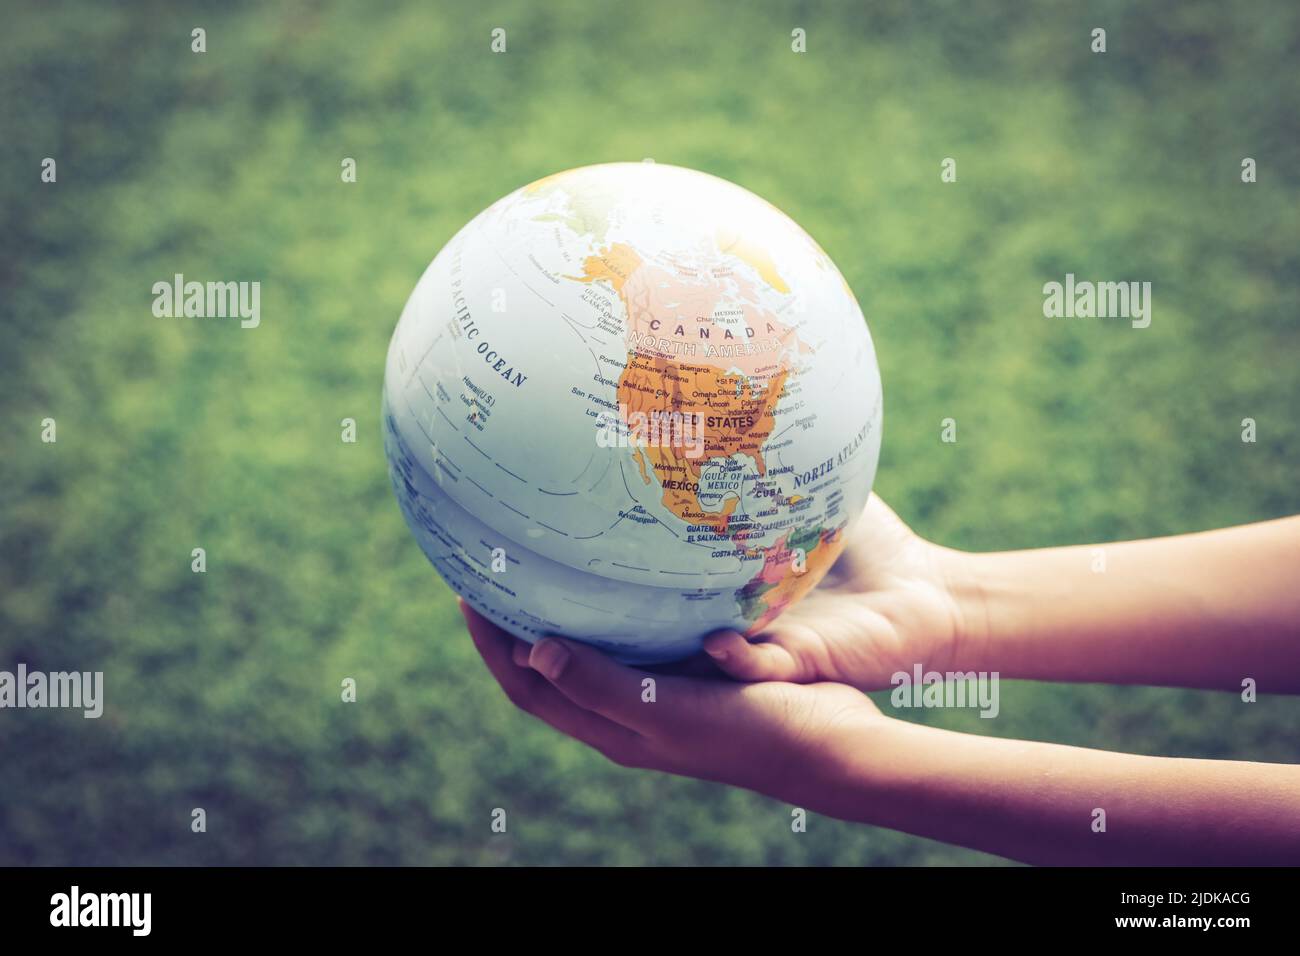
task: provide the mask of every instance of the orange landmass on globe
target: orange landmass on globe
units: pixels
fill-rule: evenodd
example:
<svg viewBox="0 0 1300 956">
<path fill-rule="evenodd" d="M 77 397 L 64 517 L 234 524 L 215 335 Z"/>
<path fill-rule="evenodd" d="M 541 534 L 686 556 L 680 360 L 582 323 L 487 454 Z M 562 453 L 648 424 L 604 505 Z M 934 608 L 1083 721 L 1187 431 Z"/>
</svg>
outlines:
<svg viewBox="0 0 1300 956">
<path fill-rule="evenodd" d="M 744 615 L 754 622 L 747 633 L 758 634 L 786 609 L 802 599 L 822 578 L 842 552 L 845 544 L 845 536 L 841 530 L 815 528 L 783 537 L 765 552 L 764 566 L 738 593 Z M 796 570 L 800 562 L 803 570 Z"/>
<path fill-rule="evenodd" d="M 610 283 L 616 293 L 622 295 L 624 286 L 628 279 L 642 265 L 642 259 L 632 247 L 623 243 L 613 243 L 606 249 L 586 258 L 583 264 L 583 275 L 568 277 L 576 281 L 583 282 L 605 281 Z"/>
<path fill-rule="evenodd" d="M 737 289 L 743 293 L 753 284 L 751 279 L 737 275 L 725 282 L 714 276 L 648 261 L 630 275 L 619 291 L 627 312 L 626 333 L 630 348 L 645 352 L 678 357 L 724 370 L 735 369 L 750 375 L 767 375 L 786 361 L 786 355 L 801 348 L 794 331 L 769 310 L 735 295 Z"/>
<path fill-rule="evenodd" d="M 787 375 L 784 369 L 763 380 L 740 374 L 727 374 L 712 366 L 685 364 L 665 357 L 631 352 L 618 386 L 618 402 L 626 411 L 628 422 L 662 423 L 643 446 L 633 447 L 634 454 L 644 482 L 649 483 L 651 470 L 663 490 L 662 501 L 666 508 L 688 523 L 710 527 L 723 534 L 740 498 L 728 495 L 719 511 L 706 510 L 700 500 L 699 480 L 707 462 L 740 454 L 752 458 L 760 475 L 767 472 L 761 449 L 775 427 L 774 411 Z"/>
<path fill-rule="evenodd" d="M 767 376 L 785 365 L 785 354 L 804 350 L 793 329 L 758 304 L 756 295 L 748 294 L 753 281 L 735 274 L 726 279 L 671 260 L 647 261 L 628 244 L 615 242 L 584 259 L 582 275 L 567 277 L 583 283 L 606 281 L 623 302 L 626 315 L 626 338 L 631 351 L 688 359 L 726 371 L 737 370 L 749 375 Z M 750 249 L 760 263 L 766 254 L 756 245 Z M 732 288 L 742 291 L 743 299 L 732 299 Z M 767 280 L 784 285 L 774 271 Z"/>
</svg>

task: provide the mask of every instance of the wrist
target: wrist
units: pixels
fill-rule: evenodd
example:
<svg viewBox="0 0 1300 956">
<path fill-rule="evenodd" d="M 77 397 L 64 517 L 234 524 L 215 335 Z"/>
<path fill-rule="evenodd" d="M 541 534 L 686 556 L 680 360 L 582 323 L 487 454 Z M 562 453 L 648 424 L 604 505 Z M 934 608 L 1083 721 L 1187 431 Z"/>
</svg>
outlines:
<svg viewBox="0 0 1300 956">
<path fill-rule="evenodd" d="M 826 740 L 816 769 L 811 777 L 817 781 L 815 796 L 807 802 L 814 811 L 840 819 L 876 825 L 889 815 L 881 803 L 888 795 L 892 800 L 892 763 L 899 755 L 910 725 L 905 721 L 876 712 L 858 719 L 842 722 Z"/>
<path fill-rule="evenodd" d="M 992 598 L 995 591 L 989 576 L 989 568 L 984 555 L 936 546 L 936 562 L 953 605 L 953 628 L 950 636 L 947 658 L 951 670 L 980 670 L 986 668 L 990 657 L 989 650 L 992 634 Z"/>
<path fill-rule="evenodd" d="M 986 749 L 991 739 L 957 733 L 878 713 L 875 718 L 852 726 L 846 723 L 827 748 L 834 756 L 835 770 L 819 790 L 819 812 L 846 820 L 926 835 L 926 830 L 934 827 L 946 793 L 954 778 L 954 767 L 958 778 L 971 774 L 984 758 L 973 755 Z"/>
</svg>

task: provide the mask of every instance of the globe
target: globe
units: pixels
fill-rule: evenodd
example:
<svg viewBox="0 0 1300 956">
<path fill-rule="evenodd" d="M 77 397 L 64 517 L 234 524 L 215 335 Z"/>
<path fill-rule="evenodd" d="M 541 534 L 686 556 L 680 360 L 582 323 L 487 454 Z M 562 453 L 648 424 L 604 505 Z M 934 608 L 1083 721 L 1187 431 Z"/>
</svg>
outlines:
<svg viewBox="0 0 1300 956">
<path fill-rule="evenodd" d="M 724 628 L 759 634 L 818 583 L 838 556 L 871 491 L 881 443 L 882 393 L 873 344 L 854 294 L 822 248 L 780 210 L 733 183 L 685 168 L 647 162 L 588 166 L 545 177 L 504 197 L 464 226 L 433 259 L 404 307 L 387 353 L 382 405 L 384 443 L 392 485 L 408 526 L 441 578 L 478 612 L 526 642 L 551 633 L 589 642 L 630 663 L 662 662 L 691 655 L 708 632 Z"/>
</svg>

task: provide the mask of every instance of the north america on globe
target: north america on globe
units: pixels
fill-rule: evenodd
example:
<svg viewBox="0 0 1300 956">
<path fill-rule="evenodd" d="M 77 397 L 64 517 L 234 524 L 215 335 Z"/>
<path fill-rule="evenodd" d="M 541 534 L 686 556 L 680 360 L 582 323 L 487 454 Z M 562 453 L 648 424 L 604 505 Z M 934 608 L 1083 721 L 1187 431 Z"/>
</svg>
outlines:
<svg viewBox="0 0 1300 956">
<path fill-rule="evenodd" d="M 383 394 L 385 449 L 402 514 L 439 575 L 478 611 L 525 641 L 555 633 L 596 644 L 628 662 L 667 661 L 694 653 L 707 633 L 724 627 L 757 634 L 815 586 L 834 562 L 870 494 L 881 444 L 882 395 L 873 345 L 860 308 L 847 283 L 819 245 L 782 211 L 735 184 L 693 170 L 647 162 L 591 166 L 551 175 L 509 194 L 475 217 L 436 255 L 406 304 L 389 348 Z"/>
</svg>

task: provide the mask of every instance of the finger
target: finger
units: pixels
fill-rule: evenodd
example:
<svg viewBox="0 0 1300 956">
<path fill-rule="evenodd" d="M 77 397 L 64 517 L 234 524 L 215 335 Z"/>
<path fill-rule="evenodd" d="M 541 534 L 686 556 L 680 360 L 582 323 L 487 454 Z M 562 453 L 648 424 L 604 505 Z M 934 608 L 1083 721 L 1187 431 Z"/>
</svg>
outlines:
<svg viewBox="0 0 1300 956">
<path fill-rule="evenodd" d="M 512 659 L 514 664 L 520 667 L 528 667 L 528 660 L 531 649 L 531 644 L 521 639 L 516 638 L 513 642 L 512 647 Z"/>
<path fill-rule="evenodd" d="M 641 763 L 644 753 L 641 740 L 635 733 L 571 702 L 531 668 L 517 666 L 512 659 L 514 643 L 523 643 L 495 626 L 461 601 L 461 609 L 475 645 L 488 667 L 512 703 L 564 733 L 596 749 L 616 763 L 632 765 Z"/>
<path fill-rule="evenodd" d="M 704 642 L 704 650 L 719 668 L 732 678 L 743 681 L 800 681 L 805 679 L 804 668 L 791 652 L 781 644 L 767 641 L 750 642 L 746 637 L 735 631 L 721 631 L 708 636 Z"/>
<path fill-rule="evenodd" d="M 547 637 L 533 646 L 529 664 L 568 699 L 578 706 L 645 735 L 659 736 L 678 728 L 683 721 L 682 710 L 690 703 L 691 685 L 708 682 L 652 674 L 621 665 L 596 649 L 579 642 Z M 645 692 L 651 688 L 655 689 L 653 695 Z"/>
</svg>

